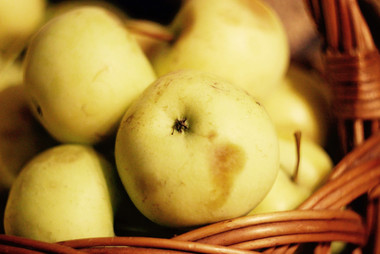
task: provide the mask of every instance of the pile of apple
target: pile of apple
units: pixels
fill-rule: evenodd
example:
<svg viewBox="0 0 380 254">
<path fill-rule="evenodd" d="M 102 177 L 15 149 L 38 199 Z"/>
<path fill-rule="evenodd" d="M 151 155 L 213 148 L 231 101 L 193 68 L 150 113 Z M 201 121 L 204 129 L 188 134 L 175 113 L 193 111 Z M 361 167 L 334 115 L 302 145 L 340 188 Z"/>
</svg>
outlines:
<svg viewBox="0 0 380 254">
<path fill-rule="evenodd" d="M 127 196 L 144 216 L 155 224 L 171 228 L 190 228 L 233 218 L 260 213 L 294 209 L 315 191 L 332 169 L 333 162 L 324 148 L 330 122 L 328 114 L 329 96 L 317 74 L 293 64 L 290 59 L 288 39 L 283 24 L 274 10 L 261 0 L 197 0 L 185 1 L 171 24 L 166 26 L 145 20 L 133 20 L 119 10 L 104 4 L 85 5 L 79 2 L 63 10 L 51 11 L 46 18 L 47 3 L 28 0 L 36 5 L 26 15 L 40 17 L 39 22 L 22 32 L 14 33 L 15 28 L 4 29 L 11 21 L 0 24 L 0 49 L 2 53 L 0 65 L 0 186 L 8 193 L 4 213 L 4 233 L 50 242 L 89 237 L 115 236 L 115 215 Z M 6 0 L 0 2 L 0 20 L 15 9 L 11 5 L 20 1 Z M 25 55 L 20 55 L 20 49 L 14 44 L 25 45 Z"/>
</svg>

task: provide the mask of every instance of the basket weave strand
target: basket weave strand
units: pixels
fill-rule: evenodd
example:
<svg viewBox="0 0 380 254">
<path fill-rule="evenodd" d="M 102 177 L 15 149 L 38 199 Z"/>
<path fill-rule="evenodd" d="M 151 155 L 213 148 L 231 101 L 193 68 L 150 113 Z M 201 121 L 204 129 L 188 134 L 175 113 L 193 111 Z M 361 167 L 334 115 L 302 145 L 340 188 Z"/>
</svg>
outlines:
<svg viewBox="0 0 380 254">
<path fill-rule="evenodd" d="M 345 154 L 354 147 L 361 143 L 372 134 L 379 130 L 380 108 L 380 55 L 374 41 L 370 30 L 356 0 L 305 0 L 307 6 L 319 32 L 324 42 L 323 47 L 322 54 L 324 62 L 325 73 L 324 74 L 328 81 L 334 94 L 333 107 L 332 109 L 338 121 L 338 129 L 341 139 L 342 147 Z"/>
</svg>

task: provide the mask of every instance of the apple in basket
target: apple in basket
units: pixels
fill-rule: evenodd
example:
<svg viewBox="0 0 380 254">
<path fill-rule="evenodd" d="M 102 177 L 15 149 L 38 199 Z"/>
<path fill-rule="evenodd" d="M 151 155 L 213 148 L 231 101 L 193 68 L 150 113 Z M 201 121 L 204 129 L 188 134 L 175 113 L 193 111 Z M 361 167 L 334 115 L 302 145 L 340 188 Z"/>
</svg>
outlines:
<svg viewBox="0 0 380 254">
<path fill-rule="evenodd" d="M 324 183 L 328 176 L 332 171 L 333 167 L 333 163 L 328 153 L 318 144 L 306 137 L 302 137 L 302 132 L 295 132 L 295 139 L 290 139 L 287 137 L 279 137 L 280 169 L 275 182 L 270 191 L 263 201 L 250 212 L 249 215 L 268 212 L 292 210 L 299 206 L 305 200 L 319 187 Z"/>
<path fill-rule="evenodd" d="M 253 96 L 259 99 L 275 88 L 286 71 L 289 61 L 289 50 L 288 39 L 282 23 L 274 10 L 262 0 L 193 0 L 191 1 L 184 1 L 178 13 L 168 28 L 174 38 L 157 49 L 150 57 L 155 70 L 159 76 L 172 71 L 189 68 L 201 70 L 217 74 L 230 82 L 251 92 Z"/>
<path fill-rule="evenodd" d="M 25 61 L 25 85 L 32 109 L 36 117 L 52 136 L 61 142 L 92 144 L 96 143 L 115 133 L 120 120 L 126 109 L 129 105 L 156 77 L 148 60 L 134 38 L 125 27 L 123 21 L 109 10 L 99 6 L 87 6 L 75 8 L 51 19 L 44 25 L 32 39 L 27 51 Z"/>
<path fill-rule="evenodd" d="M 30 0 L 26 1 L 22 0 L 2 0 L 0 3 L 0 56 L 5 57 L 7 61 L 13 62 L 13 61 L 19 54 L 25 46 L 29 38 L 38 28 L 41 24 L 43 22 L 46 8 L 46 0 Z"/>
<path fill-rule="evenodd" d="M 264 109 L 255 99 L 243 90 L 214 75 L 194 70 L 181 70 L 163 76 L 149 86 L 144 92 L 127 110 L 120 124 L 116 138 L 115 157 L 119 175 L 129 196 L 138 209 L 148 218 L 158 224 L 171 227 L 188 227 L 205 224 L 245 215 L 255 207 L 269 191 L 275 180 L 279 167 L 278 140 L 274 126 Z"/>
<path fill-rule="evenodd" d="M 0 161 L 0 193 L 3 191 L 8 191 L 23 165 L 36 154 L 53 144 L 53 140 L 50 137 L 39 125 L 29 110 L 25 90 L 22 84 L 22 72 L 21 63 L 17 61 L 10 64 L 4 69 L 0 71 Z M 1 58 L 0 65 L 1 67 Z"/>
<path fill-rule="evenodd" d="M 332 122 L 332 117 L 330 108 L 331 102 L 331 93 L 330 89 L 320 75 L 314 71 L 310 70 L 303 66 L 292 63 L 289 68 L 285 76 L 280 82 L 277 88 L 261 101 L 275 125 L 278 132 L 283 136 L 285 135 L 292 139 L 294 132 L 300 130 L 303 137 L 310 139 L 322 146 L 326 145 L 328 138 L 329 129 Z"/>
<path fill-rule="evenodd" d="M 295 173 L 298 157 L 299 155 L 299 169 L 297 175 L 297 180 L 298 184 L 304 186 L 310 190 L 314 191 L 323 184 L 327 176 L 332 172 L 333 164 L 331 157 L 323 147 L 306 137 L 302 137 L 300 144 L 300 154 L 297 156 L 296 146 L 294 140 L 283 136 L 279 136 L 280 164 L 288 176 L 293 176 Z"/>
<path fill-rule="evenodd" d="M 51 242 L 90 237 L 109 237 L 114 236 L 114 212 L 123 190 L 118 178 L 116 170 L 102 156 L 89 146 L 69 144 L 63 144 L 51 148 L 34 157 L 21 171 L 11 188 L 4 214 L 4 228 L 6 234 L 20 236 L 43 241 Z"/>
</svg>

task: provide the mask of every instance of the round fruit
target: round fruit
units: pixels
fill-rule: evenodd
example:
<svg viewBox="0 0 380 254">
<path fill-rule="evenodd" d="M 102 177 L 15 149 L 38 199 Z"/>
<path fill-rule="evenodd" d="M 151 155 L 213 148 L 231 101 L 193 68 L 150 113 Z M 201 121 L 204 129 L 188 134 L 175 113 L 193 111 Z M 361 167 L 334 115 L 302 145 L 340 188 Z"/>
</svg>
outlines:
<svg viewBox="0 0 380 254">
<path fill-rule="evenodd" d="M 25 85 L 30 98 L 33 111 L 44 127 L 59 141 L 92 144 L 102 141 L 106 137 L 114 133 L 123 114 L 129 105 L 155 78 L 154 72 L 149 62 L 133 37 L 126 29 L 121 20 L 116 15 L 101 7 L 90 6 L 76 8 L 52 19 L 37 33 L 28 49 L 25 62 Z"/>
<path fill-rule="evenodd" d="M 279 168 L 278 141 L 274 127 L 263 107 L 243 90 L 213 75 L 192 70 L 169 73 L 162 77 L 151 85 L 128 109 L 120 125 L 116 139 L 115 155 L 118 171 L 126 190 L 138 209 L 147 217 L 158 224 L 174 227 L 184 227 L 204 224 L 241 216 L 252 210 L 267 194 L 275 180 Z"/>
</svg>

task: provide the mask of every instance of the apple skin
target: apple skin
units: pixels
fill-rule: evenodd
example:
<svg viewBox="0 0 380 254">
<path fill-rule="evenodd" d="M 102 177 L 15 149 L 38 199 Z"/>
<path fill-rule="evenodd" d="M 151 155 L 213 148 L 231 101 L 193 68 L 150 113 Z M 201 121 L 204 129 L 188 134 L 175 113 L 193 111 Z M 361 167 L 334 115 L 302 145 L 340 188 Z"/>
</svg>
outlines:
<svg viewBox="0 0 380 254">
<path fill-rule="evenodd" d="M 20 61 L 15 61 L 2 70 L 0 76 L 0 166 L 0 192 L 7 192 L 24 164 L 30 159 L 38 153 L 50 146 L 54 143 L 50 136 L 45 132 L 34 118 L 28 107 L 28 102 L 25 90 L 22 84 L 22 67 Z M 3 63 L 0 57 L 0 66 Z"/>
<path fill-rule="evenodd" d="M 333 163 L 327 152 L 319 145 L 313 141 L 301 135 L 300 144 L 300 161 L 297 178 L 293 179 L 295 172 L 297 161 L 296 141 L 287 137 L 279 136 L 280 169 L 275 182 L 270 191 L 259 205 L 254 208 L 249 214 L 250 215 L 254 214 L 288 210 L 292 210 L 296 208 L 312 194 L 317 188 L 323 184 L 327 177 L 332 171 L 333 167 Z"/>
<path fill-rule="evenodd" d="M 8 191 L 25 163 L 34 156 L 48 147 L 54 144 L 54 140 L 42 129 L 29 110 L 25 92 L 22 85 L 13 85 L 0 90 L 0 119 L 2 119 L 0 122 L 0 191 Z"/>
<path fill-rule="evenodd" d="M 280 169 L 275 182 L 269 192 L 266 196 L 248 215 L 281 211 L 285 211 L 292 210 L 296 208 L 312 194 L 312 191 L 308 188 L 304 186 L 299 185 L 291 180 L 288 174 L 282 169 Z"/>
<path fill-rule="evenodd" d="M 281 135 L 285 135 L 292 138 L 295 131 L 301 131 L 303 137 L 307 137 L 322 146 L 326 144 L 330 127 L 332 121 L 331 108 L 331 91 L 320 75 L 299 65 L 292 64 L 278 88 L 263 100 L 261 102 L 264 106 L 271 117 L 278 131 Z"/>
<path fill-rule="evenodd" d="M 305 187 L 313 191 L 323 184 L 327 177 L 331 172 L 333 168 L 333 162 L 328 153 L 324 149 L 323 147 L 306 137 L 302 137 L 300 147 L 300 162 L 297 180 L 297 184 Z M 294 140 L 279 135 L 280 163 L 281 167 L 288 175 L 290 177 L 294 175 L 297 158 L 296 146 Z"/>
<path fill-rule="evenodd" d="M 196 69 L 216 74 L 226 79 L 230 82 L 248 91 L 257 99 L 261 99 L 278 86 L 280 80 L 285 73 L 289 63 L 289 47 L 285 30 L 280 20 L 274 11 L 266 4 L 259 0 L 194 0 L 185 1 L 169 28 L 174 35 L 174 40 L 165 44 L 152 55 L 151 60 L 158 76 L 180 69 Z"/>
<path fill-rule="evenodd" d="M 45 13 L 47 4 L 47 0 L 2 0 L 0 3 L 0 53 L 15 50 L 21 50 L 25 45 L 30 36 L 35 32 L 44 20 Z"/>
<path fill-rule="evenodd" d="M 53 147 L 41 153 L 32 159 L 23 169 L 12 186 L 6 205 L 4 219 L 5 234 L 20 236 L 47 242 L 53 242 L 90 237 L 109 237 L 114 236 L 113 217 L 118 198 L 118 189 L 116 189 L 117 173 L 107 161 L 92 148 L 82 145 L 66 144 Z"/>
<path fill-rule="evenodd" d="M 95 144 L 114 134 L 122 116 L 129 105 L 156 77 L 151 65 L 133 37 L 126 29 L 122 20 L 108 10 L 98 6 L 90 6 L 86 7 L 78 7 L 50 20 L 33 38 L 27 52 L 25 62 L 25 86 L 29 96 L 32 109 L 37 118 L 53 137 L 59 141 L 65 143 Z"/>
<path fill-rule="evenodd" d="M 53 144 L 51 137 L 45 132 L 34 118 L 29 109 L 24 87 L 22 85 L 22 70 L 20 61 L 15 61 L 2 70 L 0 76 L 0 168 L 0 233 L 4 233 L 3 226 L 3 217 L 5 205 L 9 190 L 16 178 L 25 163 L 38 153 Z M 0 66 L 3 63 L 0 57 Z"/>
<path fill-rule="evenodd" d="M 21 61 L 14 61 L 10 63 L 6 61 L 8 60 L 1 57 L 0 58 L 0 90 L 2 90 L 9 87 L 14 85 L 18 85 L 22 84 L 23 80 L 23 74 L 22 65 Z"/>
<path fill-rule="evenodd" d="M 164 75 L 146 89 L 139 99 L 133 103 L 124 116 L 116 136 L 115 157 L 119 175 L 132 201 L 141 212 L 152 221 L 164 226 L 175 227 L 187 227 L 205 224 L 236 217 L 246 214 L 267 194 L 275 180 L 278 170 L 278 142 L 274 127 L 263 107 L 246 92 L 211 74 L 193 70 L 183 70 Z M 181 120 L 186 128 L 179 128 Z"/>
</svg>

